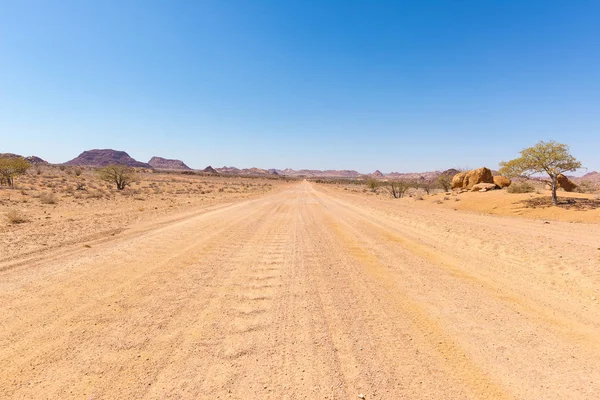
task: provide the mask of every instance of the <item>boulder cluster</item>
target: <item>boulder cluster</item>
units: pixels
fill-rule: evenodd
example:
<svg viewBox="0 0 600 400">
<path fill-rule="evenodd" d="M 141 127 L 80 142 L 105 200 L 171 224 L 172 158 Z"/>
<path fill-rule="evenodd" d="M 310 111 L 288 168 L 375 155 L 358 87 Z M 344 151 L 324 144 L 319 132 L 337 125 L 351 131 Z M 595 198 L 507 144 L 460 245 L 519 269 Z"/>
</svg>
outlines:
<svg viewBox="0 0 600 400">
<path fill-rule="evenodd" d="M 476 191 L 485 192 L 491 190 L 504 188 L 511 185 L 511 180 L 503 176 L 493 176 L 491 170 L 485 167 L 458 173 L 452 178 L 452 189 L 460 191 Z"/>
</svg>

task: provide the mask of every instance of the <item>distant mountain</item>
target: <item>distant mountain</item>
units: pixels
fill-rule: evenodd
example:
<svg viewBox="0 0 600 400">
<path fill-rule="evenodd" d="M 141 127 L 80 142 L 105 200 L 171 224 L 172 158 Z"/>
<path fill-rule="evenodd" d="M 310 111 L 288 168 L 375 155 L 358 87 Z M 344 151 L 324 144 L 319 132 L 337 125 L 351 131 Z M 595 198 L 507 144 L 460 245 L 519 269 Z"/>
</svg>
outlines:
<svg viewBox="0 0 600 400">
<path fill-rule="evenodd" d="M 371 175 L 371 176 L 376 178 L 380 178 L 384 177 L 384 175 L 381 171 L 378 170 L 374 171 Z"/>
<path fill-rule="evenodd" d="M 247 168 L 240 170 L 239 174 L 244 175 L 257 175 L 255 176 L 269 175 L 269 171 L 264 169 L 256 168 Z"/>
<path fill-rule="evenodd" d="M 405 173 L 393 172 L 385 175 L 386 178 L 390 178 L 395 179 L 411 181 L 431 181 L 435 179 L 441 175 L 441 172 L 437 171 L 428 171 L 430 172 L 414 173 Z"/>
<path fill-rule="evenodd" d="M 239 174 L 240 170 L 240 169 L 233 167 L 229 167 L 225 166 L 221 168 L 216 168 L 216 171 L 221 174 Z"/>
<path fill-rule="evenodd" d="M 203 171 L 203 172 L 217 175 L 219 174 L 213 167 L 209 165 Z"/>
<path fill-rule="evenodd" d="M 152 168 L 149 164 L 138 161 L 129 156 L 126 152 L 109 149 L 95 149 L 82 152 L 79 156 L 65 163 L 65 165 L 78 166 L 97 166 L 95 167 L 106 166 L 112 164 L 126 165 L 131 167 Z"/>
<path fill-rule="evenodd" d="M 440 175 L 445 175 L 451 177 L 453 177 L 460 172 L 459 170 L 452 168 L 447 170 L 446 170 L 441 173 Z"/>
<path fill-rule="evenodd" d="M 363 176 L 359 172 L 352 170 L 311 170 L 307 169 L 295 170 L 288 168 L 284 170 L 273 170 L 280 175 L 295 177 L 301 177 L 324 178 L 357 178 Z"/>
<path fill-rule="evenodd" d="M 156 169 L 169 170 L 191 170 L 183 161 L 174 159 L 167 159 L 160 157 L 154 156 L 149 160 L 148 164 L 152 167 Z"/>
<path fill-rule="evenodd" d="M 39 157 L 35 156 L 29 156 L 24 158 L 30 163 L 36 165 L 48 165 L 49 163 Z"/>
<path fill-rule="evenodd" d="M 587 181 L 592 183 L 597 186 L 600 186 L 600 173 L 595 171 L 592 171 L 578 178 L 573 178 L 574 181 L 578 183 Z"/>
<path fill-rule="evenodd" d="M 41 158 L 36 156 L 32 156 L 24 157 L 23 156 L 12 153 L 0 153 L 0 157 L 11 158 L 15 158 L 20 157 L 18 158 L 23 158 L 29 162 L 30 164 L 39 165 L 48 165 L 49 163 Z"/>
</svg>

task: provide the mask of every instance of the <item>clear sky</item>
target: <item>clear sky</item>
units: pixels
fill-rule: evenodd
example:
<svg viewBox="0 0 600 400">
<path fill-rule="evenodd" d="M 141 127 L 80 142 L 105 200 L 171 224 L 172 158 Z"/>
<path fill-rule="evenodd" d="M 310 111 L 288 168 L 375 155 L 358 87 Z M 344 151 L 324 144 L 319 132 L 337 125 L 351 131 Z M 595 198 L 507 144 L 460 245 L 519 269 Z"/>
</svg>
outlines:
<svg viewBox="0 0 600 400">
<path fill-rule="evenodd" d="M 91 148 L 115 148 L 145 162 L 153 155 L 181 159 L 193 167 L 233 165 L 237 167 L 347 169 L 409 172 L 486 165 L 493 168 L 539 140 L 556 140 L 570 144 L 573 153 L 591 170 L 600 170 L 600 1 L 550 0 L 277 1 L 243 0 L 238 1 L 0 0 L 0 151 L 38 156 L 53 162 L 64 162 Z"/>
</svg>

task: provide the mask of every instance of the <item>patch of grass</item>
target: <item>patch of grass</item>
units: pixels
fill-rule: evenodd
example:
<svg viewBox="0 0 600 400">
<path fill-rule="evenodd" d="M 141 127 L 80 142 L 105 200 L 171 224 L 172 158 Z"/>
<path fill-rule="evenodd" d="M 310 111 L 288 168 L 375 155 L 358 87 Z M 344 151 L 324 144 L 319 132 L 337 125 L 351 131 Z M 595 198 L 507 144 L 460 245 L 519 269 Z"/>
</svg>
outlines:
<svg viewBox="0 0 600 400">
<path fill-rule="evenodd" d="M 578 198 L 558 198 L 558 207 L 570 210 L 585 211 L 600 208 L 600 200 L 596 199 Z M 539 197 L 521 201 L 520 203 L 529 208 L 546 208 L 554 206 L 551 197 Z"/>
<path fill-rule="evenodd" d="M 536 188 L 531 184 L 526 182 L 521 182 L 523 183 L 514 183 L 510 185 L 507 189 L 508 193 L 514 193 L 512 194 L 521 193 L 531 193 L 535 192 Z"/>
<path fill-rule="evenodd" d="M 12 209 L 14 210 L 9 210 L 6 215 L 6 218 L 9 224 L 19 224 L 29 222 L 29 220 L 21 211 Z"/>
<path fill-rule="evenodd" d="M 45 192 L 41 193 L 39 198 L 41 203 L 44 204 L 55 204 L 59 201 L 58 200 L 55 194 L 50 192 Z"/>
</svg>

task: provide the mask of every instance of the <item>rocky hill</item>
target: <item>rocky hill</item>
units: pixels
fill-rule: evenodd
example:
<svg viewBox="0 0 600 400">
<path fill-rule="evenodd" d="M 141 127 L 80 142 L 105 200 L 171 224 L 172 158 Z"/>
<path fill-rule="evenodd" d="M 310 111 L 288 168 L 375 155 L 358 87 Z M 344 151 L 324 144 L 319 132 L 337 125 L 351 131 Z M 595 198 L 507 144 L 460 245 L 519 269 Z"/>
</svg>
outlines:
<svg viewBox="0 0 600 400">
<path fill-rule="evenodd" d="M 126 152 L 109 149 L 95 149 L 82 152 L 79 156 L 65 163 L 65 165 L 76 166 L 94 166 L 98 167 L 113 164 L 125 165 L 131 167 L 152 168 L 149 164 L 138 161 L 129 156 Z"/>
<path fill-rule="evenodd" d="M 203 171 L 204 173 L 215 174 L 213 175 L 218 175 L 218 173 L 213 167 L 209 165 Z"/>
<path fill-rule="evenodd" d="M 160 157 L 155 156 L 150 159 L 148 163 L 152 168 L 166 170 L 191 170 L 183 161 L 174 159 L 167 159 Z"/>
<path fill-rule="evenodd" d="M 230 175 L 238 174 L 240 173 L 240 169 L 233 167 L 232 167 L 225 166 L 221 168 L 216 168 L 217 173 L 224 174 L 232 174 Z"/>
<path fill-rule="evenodd" d="M 359 172 L 352 170 L 311 170 L 307 169 L 295 170 L 288 168 L 283 170 L 273 169 L 279 175 L 294 177 L 302 177 L 325 178 L 356 178 L 362 176 Z"/>
<path fill-rule="evenodd" d="M 592 171 L 580 177 L 578 177 L 572 178 L 572 180 L 579 184 L 584 183 L 590 183 L 597 188 L 600 188 L 600 173 L 595 171 Z"/>
<path fill-rule="evenodd" d="M 48 165 L 49 163 L 41 158 L 36 156 L 32 156 L 24 157 L 23 156 L 12 153 L 0 153 L 0 157 L 10 158 L 14 158 L 18 157 L 23 158 L 29 162 L 30 164 L 37 165 Z"/>
</svg>

